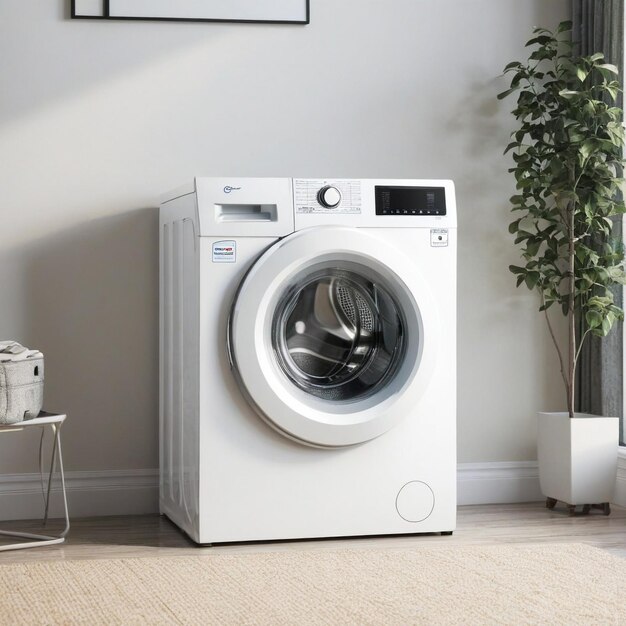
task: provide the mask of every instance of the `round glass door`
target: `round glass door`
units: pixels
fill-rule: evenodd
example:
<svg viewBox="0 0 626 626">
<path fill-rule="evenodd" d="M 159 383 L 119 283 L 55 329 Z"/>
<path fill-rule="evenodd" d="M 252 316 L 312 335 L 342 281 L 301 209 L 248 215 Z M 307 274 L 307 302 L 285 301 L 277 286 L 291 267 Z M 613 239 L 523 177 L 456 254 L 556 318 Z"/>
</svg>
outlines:
<svg viewBox="0 0 626 626">
<path fill-rule="evenodd" d="M 428 284 L 419 270 L 394 243 L 364 230 L 344 227 L 321 227 L 300 231 L 281 240 L 265 251 L 250 268 L 238 291 L 229 317 L 228 346 L 233 372 L 248 402 L 266 422 L 282 434 L 301 443 L 322 447 L 337 447 L 358 444 L 381 435 L 409 415 L 428 383 L 433 370 L 438 330 L 437 317 Z"/>
<path fill-rule="evenodd" d="M 398 305 L 388 291 L 378 282 L 353 269 L 327 268 L 308 273 L 296 279 L 279 300 L 273 317 L 272 332 L 273 349 L 281 369 L 290 381 L 304 391 L 321 399 L 335 401 L 352 401 L 364 398 L 378 392 L 394 375 L 403 359 L 405 351 L 405 323 Z"/>
</svg>

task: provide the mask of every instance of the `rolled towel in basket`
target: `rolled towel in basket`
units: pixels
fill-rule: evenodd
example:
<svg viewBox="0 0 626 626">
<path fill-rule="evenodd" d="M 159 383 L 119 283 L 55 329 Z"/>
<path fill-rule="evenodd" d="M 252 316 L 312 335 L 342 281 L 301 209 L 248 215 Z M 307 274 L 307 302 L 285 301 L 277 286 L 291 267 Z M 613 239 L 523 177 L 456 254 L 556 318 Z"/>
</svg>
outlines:
<svg viewBox="0 0 626 626">
<path fill-rule="evenodd" d="M 14 341 L 0 341 L 0 424 L 10 424 L 37 417 L 41 410 L 43 402 L 44 368 L 44 356 L 39 350 L 31 350 Z"/>
<path fill-rule="evenodd" d="M 35 358 L 43 358 L 43 354 L 37 350 L 31 350 L 14 341 L 0 341 L 0 362 L 5 362 L 12 361 L 12 362 Z"/>
</svg>

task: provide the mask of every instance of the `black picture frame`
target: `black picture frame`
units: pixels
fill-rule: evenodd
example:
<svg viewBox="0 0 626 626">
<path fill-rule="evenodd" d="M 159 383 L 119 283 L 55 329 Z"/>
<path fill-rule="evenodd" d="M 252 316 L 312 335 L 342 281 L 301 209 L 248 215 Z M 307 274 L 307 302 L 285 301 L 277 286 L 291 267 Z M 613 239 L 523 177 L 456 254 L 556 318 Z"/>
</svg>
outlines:
<svg viewBox="0 0 626 626">
<path fill-rule="evenodd" d="M 109 0 L 103 0 L 103 15 L 79 15 L 76 11 L 76 0 L 71 0 L 71 19 L 103 20 L 126 21 L 161 21 L 184 22 L 204 22 L 229 23 L 279 24 L 304 25 L 310 24 L 310 0 L 302 0 L 305 4 L 305 11 L 306 15 L 305 20 L 255 20 L 233 19 L 203 18 L 184 18 L 162 17 L 154 17 L 110 16 Z"/>
</svg>

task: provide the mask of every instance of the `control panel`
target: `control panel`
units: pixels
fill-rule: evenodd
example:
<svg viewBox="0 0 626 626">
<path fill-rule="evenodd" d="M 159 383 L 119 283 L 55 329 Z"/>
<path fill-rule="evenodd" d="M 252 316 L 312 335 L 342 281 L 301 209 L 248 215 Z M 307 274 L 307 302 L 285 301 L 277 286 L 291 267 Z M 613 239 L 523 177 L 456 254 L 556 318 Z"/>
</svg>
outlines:
<svg viewBox="0 0 626 626">
<path fill-rule="evenodd" d="M 376 215 L 387 216 L 446 216 L 446 199 L 444 187 L 398 186 L 377 186 L 375 188 L 375 209 Z"/>
<path fill-rule="evenodd" d="M 294 179 L 294 190 L 295 210 L 297 214 L 360 214 L 362 210 L 362 185 L 360 180 L 348 179 L 335 179 L 331 180 L 317 179 Z"/>
</svg>

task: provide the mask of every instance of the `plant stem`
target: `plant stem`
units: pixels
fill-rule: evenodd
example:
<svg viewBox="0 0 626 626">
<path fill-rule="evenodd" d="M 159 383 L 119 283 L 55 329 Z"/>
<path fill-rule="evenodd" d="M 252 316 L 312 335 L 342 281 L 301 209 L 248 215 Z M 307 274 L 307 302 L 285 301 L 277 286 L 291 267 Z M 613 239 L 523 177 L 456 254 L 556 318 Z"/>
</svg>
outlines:
<svg viewBox="0 0 626 626">
<path fill-rule="evenodd" d="M 545 317 L 551 338 L 559 358 L 560 368 L 565 387 L 566 403 L 569 401 L 569 388 L 563 356 L 562 352 L 555 335 L 549 316 L 548 311 L 545 307 L 545 296 L 541 291 L 542 304 L 544 307 L 544 311 Z"/>
<path fill-rule="evenodd" d="M 583 334 L 579 342 L 578 348 L 576 354 L 575 360 L 575 364 L 577 364 L 585 339 L 590 332 L 592 330 L 588 328 Z"/>
</svg>

